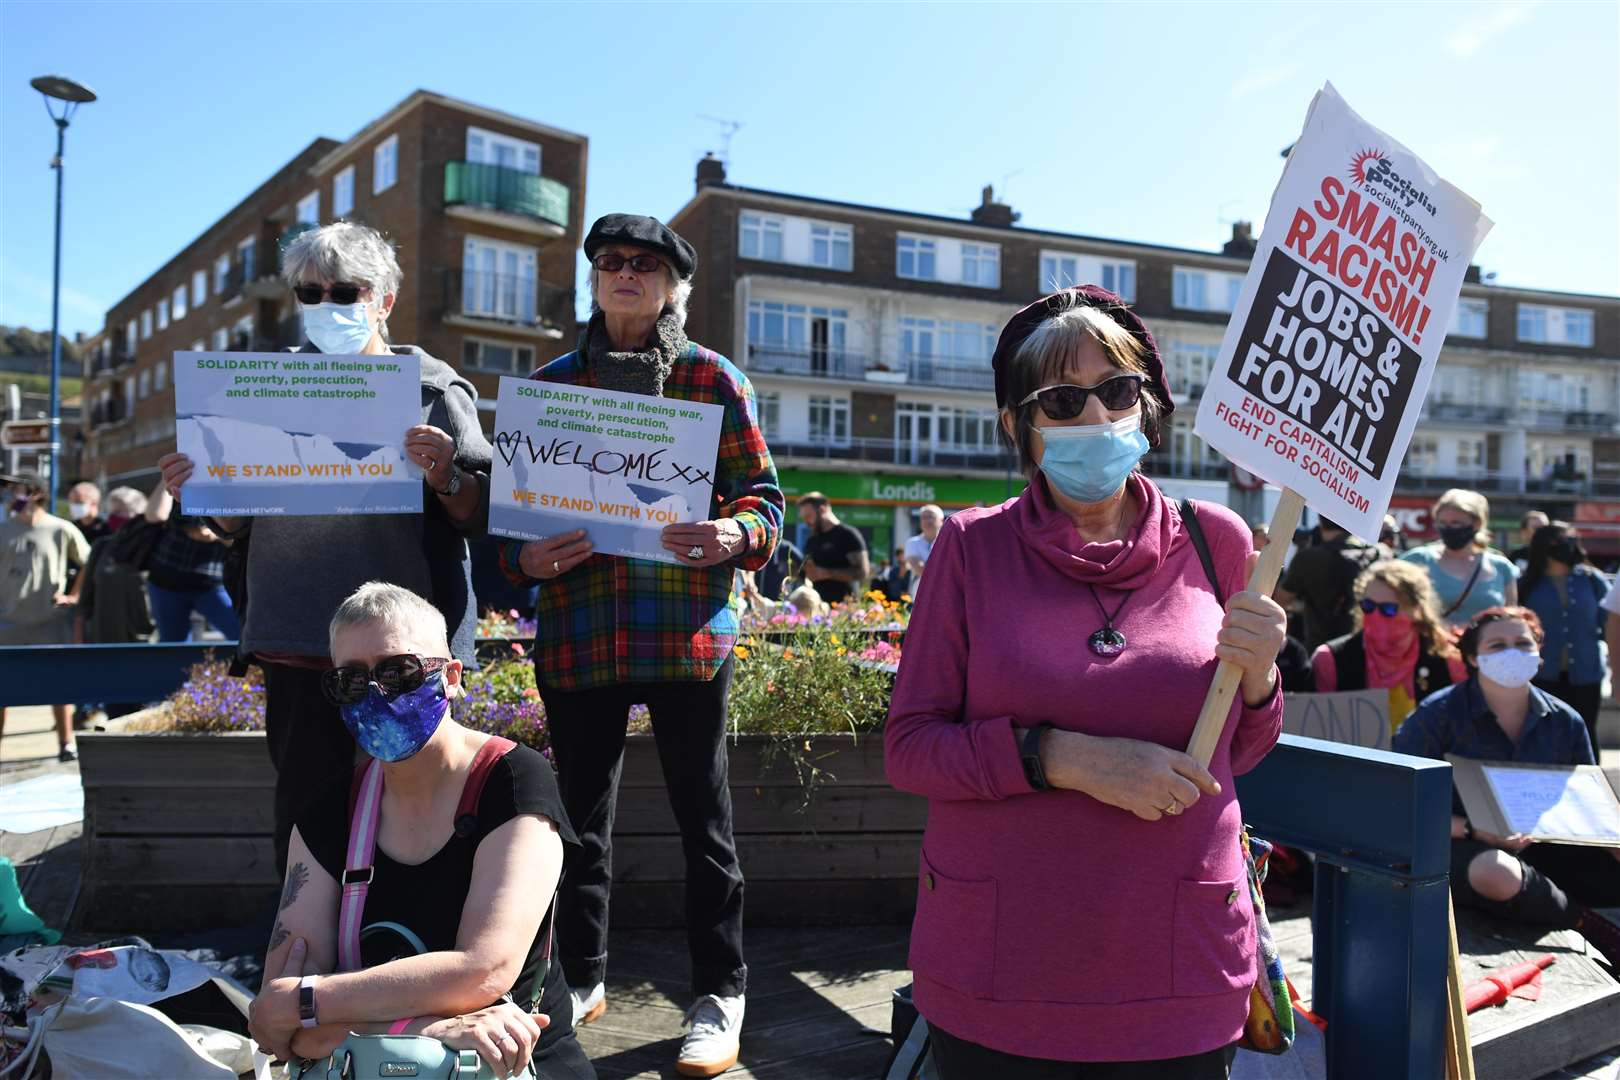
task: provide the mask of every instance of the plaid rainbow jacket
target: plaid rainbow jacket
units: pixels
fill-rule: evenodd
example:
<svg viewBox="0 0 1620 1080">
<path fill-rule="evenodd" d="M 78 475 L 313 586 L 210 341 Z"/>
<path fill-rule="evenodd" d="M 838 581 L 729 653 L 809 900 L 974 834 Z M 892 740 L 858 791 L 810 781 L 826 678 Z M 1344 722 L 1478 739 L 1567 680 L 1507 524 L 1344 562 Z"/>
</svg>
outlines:
<svg viewBox="0 0 1620 1080">
<path fill-rule="evenodd" d="M 578 691 L 619 682 L 711 680 L 730 654 L 738 636 L 737 609 L 731 602 L 736 569 L 758 570 L 768 563 L 781 533 L 785 505 L 775 467 L 758 422 L 754 391 L 746 376 L 724 356 L 691 343 L 665 380 L 664 397 L 724 406 L 710 518 L 731 517 L 743 527 L 749 546 L 744 556 L 716 566 L 696 569 L 648 560 L 594 555 L 562 577 L 538 582 L 537 627 L 533 653 L 537 676 L 548 686 Z M 577 350 L 555 359 L 530 376 L 544 382 L 595 387 L 594 377 Z M 536 583 L 518 567 L 522 541 L 509 541 L 501 548 L 500 565 L 510 581 L 525 587 Z"/>
</svg>

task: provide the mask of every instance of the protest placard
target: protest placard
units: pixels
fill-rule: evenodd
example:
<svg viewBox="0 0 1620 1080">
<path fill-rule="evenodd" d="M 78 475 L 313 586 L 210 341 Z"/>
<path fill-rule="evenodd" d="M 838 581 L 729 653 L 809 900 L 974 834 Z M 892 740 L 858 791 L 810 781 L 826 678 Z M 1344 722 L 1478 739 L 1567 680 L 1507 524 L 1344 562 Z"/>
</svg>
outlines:
<svg viewBox="0 0 1620 1080">
<path fill-rule="evenodd" d="M 1290 693 L 1285 695 L 1283 729 L 1285 733 L 1369 748 L 1387 750 L 1391 748 L 1390 693 L 1387 689 L 1322 693 Z"/>
<path fill-rule="evenodd" d="M 234 516 L 418 513 L 423 509 L 422 472 L 404 456 L 405 431 L 421 422 L 420 361 L 415 355 L 331 356 L 321 354 L 178 352 L 173 356 L 177 449 L 193 460 L 196 471 L 183 489 L 183 509 L 188 514 Z"/>
<path fill-rule="evenodd" d="M 1308 506 L 1371 542 L 1376 539 L 1470 260 L 1492 224 L 1474 200 L 1440 177 L 1410 150 L 1357 115 L 1328 84 L 1313 99 L 1301 136 L 1292 148 L 1197 416 L 1195 433 L 1236 465 L 1301 495 Z"/>
<path fill-rule="evenodd" d="M 1620 847 L 1620 772 L 1593 765 L 1532 765 L 1513 762 L 1496 762 L 1446 755 L 1454 770 L 1454 782 L 1470 821 L 1478 827 L 1497 836 L 1522 835 L 1541 842 Z"/>
<path fill-rule="evenodd" d="M 496 454 L 491 480 L 490 532 L 532 541 L 583 528 L 597 553 L 679 563 L 661 544 L 658 537 L 665 526 L 710 519 L 723 406 L 505 377 L 500 382 L 494 443 Z"/>
</svg>

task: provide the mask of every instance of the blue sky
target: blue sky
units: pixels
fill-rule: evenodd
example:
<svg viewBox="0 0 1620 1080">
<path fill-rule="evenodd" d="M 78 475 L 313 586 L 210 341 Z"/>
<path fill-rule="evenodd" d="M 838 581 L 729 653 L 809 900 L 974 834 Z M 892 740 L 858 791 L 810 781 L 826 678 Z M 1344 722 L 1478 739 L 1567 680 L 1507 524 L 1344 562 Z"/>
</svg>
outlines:
<svg viewBox="0 0 1620 1080">
<path fill-rule="evenodd" d="M 538 5 L 458 3 L 0 3 L 0 323 L 49 326 L 53 129 L 27 79 L 61 72 L 94 87 L 103 100 L 82 109 L 69 133 L 63 307 L 64 331 L 99 329 L 107 309 L 317 135 L 345 139 L 420 86 L 589 135 L 587 218 L 617 209 L 669 216 L 689 197 L 696 158 L 721 142 L 710 115 L 742 122 L 731 144 L 731 179 L 747 185 L 964 217 L 989 182 L 1035 227 L 1216 249 L 1236 219 L 1262 220 L 1282 163 L 1277 152 L 1296 136 L 1313 90 L 1330 78 L 1353 107 L 1480 201 L 1497 223 L 1478 260 L 1505 284 L 1620 294 L 1619 19 L 1615 3 L 1273 4 Z"/>
</svg>

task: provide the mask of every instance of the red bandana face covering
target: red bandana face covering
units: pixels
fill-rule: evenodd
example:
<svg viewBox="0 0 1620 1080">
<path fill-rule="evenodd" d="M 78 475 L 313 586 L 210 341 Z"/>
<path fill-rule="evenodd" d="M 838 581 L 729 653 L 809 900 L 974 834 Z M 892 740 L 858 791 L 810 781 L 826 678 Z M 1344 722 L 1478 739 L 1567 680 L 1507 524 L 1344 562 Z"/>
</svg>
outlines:
<svg viewBox="0 0 1620 1080">
<path fill-rule="evenodd" d="M 1365 617 L 1363 629 L 1364 640 L 1368 653 L 1376 658 L 1385 669 L 1411 654 L 1415 654 L 1418 638 L 1416 625 L 1408 615 L 1385 616 L 1375 612 Z"/>
</svg>

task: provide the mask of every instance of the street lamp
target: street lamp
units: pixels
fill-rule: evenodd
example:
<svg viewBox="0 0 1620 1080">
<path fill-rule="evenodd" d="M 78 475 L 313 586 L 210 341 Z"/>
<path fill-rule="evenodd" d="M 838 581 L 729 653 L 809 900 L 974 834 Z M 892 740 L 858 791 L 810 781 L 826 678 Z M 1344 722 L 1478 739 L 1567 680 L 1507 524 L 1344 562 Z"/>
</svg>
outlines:
<svg viewBox="0 0 1620 1080">
<path fill-rule="evenodd" d="M 42 76 L 31 80 L 31 86 L 42 94 L 45 106 L 57 128 L 57 150 L 50 167 L 56 171 L 56 198 L 52 306 L 50 395 L 50 446 L 51 462 L 47 504 L 48 512 L 55 513 L 62 459 L 62 444 L 60 430 L 60 323 L 59 313 L 63 188 L 63 154 L 65 134 L 71 118 L 80 104 L 94 102 L 98 96 L 86 86 L 61 76 Z M 52 105 L 53 100 L 63 102 L 60 113 Z"/>
</svg>

